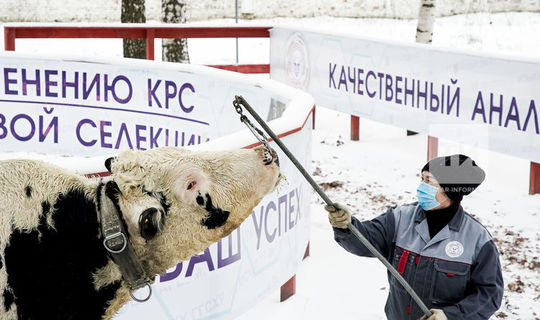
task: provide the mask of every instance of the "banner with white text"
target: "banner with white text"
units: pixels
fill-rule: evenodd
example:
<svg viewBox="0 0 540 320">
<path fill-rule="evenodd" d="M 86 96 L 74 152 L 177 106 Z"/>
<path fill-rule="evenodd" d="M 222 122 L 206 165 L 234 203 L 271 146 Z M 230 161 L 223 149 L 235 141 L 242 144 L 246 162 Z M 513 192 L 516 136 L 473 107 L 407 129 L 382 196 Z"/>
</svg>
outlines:
<svg viewBox="0 0 540 320">
<path fill-rule="evenodd" d="M 494 57 L 465 53 L 423 45 L 371 40 L 353 36 L 277 27 L 271 30 L 271 78 L 307 91 L 314 96 L 317 105 L 442 138 L 540 162 L 540 121 L 539 117 L 540 103 L 540 61 L 532 61 Z"/>
</svg>

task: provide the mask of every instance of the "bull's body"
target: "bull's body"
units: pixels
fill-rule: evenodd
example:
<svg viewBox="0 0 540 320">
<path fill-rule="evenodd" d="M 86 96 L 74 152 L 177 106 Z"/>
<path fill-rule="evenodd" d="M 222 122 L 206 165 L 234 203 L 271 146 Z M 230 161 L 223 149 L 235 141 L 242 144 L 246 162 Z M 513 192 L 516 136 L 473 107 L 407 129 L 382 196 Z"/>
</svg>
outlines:
<svg viewBox="0 0 540 320">
<path fill-rule="evenodd" d="M 120 278 L 99 290 L 95 289 L 92 276 L 96 271 L 104 268 L 109 262 L 108 255 L 99 238 L 98 218 L 96 208 L 96 192 L 99 180 L 85 178 L 39 162 L 29 161 L 11 161 L 0 163 L 0 188 L 2 195 L 0 199 L 0 252 L 4 266 L 0 269 L 1 311 L 0 319 L 100 319 L 120 286 Z"/>
<path fill-rule="evenodd" d="M 0 320 L 57 320 L 68 319 L 87 320 L 110 319 L 129 299 L 129 290 L 118 267 L 109 256 L 102 243 L 98 212 L 99 190 L 104 184 L 98 179 L 89 179 L 42 162 L 26 160 L 0 161 Z M 167 154 L 155 153 L 146 158 L 137 153 L 133 160 L 131 154 L 119 160 L 116 171 L 121 171 L 116 177 L 113 169 L 112 183 L 118 187 L 118 194 L 114 196 L 130 235 L 130 241 L 146 272 L 151 277 L 203 250 L 210 244 L 225 236 L 240 224 L 263 195 L 241 194 L 249 204 L 235 212 L 237 204 L 229 199 L 221 198 L 220 186 L 213 186 L 213 179 L 205 168 L 199 171 L 209 176 L 202 179 L 196 173 L 193 182 L 179 193 L 177 184 L 184 185 L 184 178 L 176 177 L 171 184 L 170 173 L 159 176 L 157 172 L 164 169 L 159 166 L 136 175 L 140 181 L 135 181 L 130 169 L 122 171 L 134 161 L 139 169 L 147 165 L 157 156 L 170 156 L 168 149 Z M 153 235 L 148 235 L 141 231 L 140 212 L 149 207 L 155 207 L 162 216 L 150 218 L 151 222 L 160 223 Z M 277 180 L 267 180 L 266 185 L 275 184 Z M 261 193 L 271 192 L 272 186 Z M 201 194 L 207 198 L 201 203 Z M 183 164 L 174 162 L 175 167 Z"/>
</svg>

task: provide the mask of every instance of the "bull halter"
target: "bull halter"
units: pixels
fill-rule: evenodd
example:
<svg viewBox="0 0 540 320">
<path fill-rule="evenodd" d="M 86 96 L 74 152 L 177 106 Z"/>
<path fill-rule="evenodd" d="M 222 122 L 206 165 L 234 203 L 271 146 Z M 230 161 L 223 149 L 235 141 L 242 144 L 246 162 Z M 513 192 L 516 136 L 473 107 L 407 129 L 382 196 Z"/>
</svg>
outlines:
<svg viewBox="0 0 540 320">
<path fill-rule="evenodd" d="M 140 261 L 136 255 L 131 243 L 129 239 L 129 235 L 121 218 L 120 213 L 112 199 L 106 194 L 105 186 L 101 180 L 98 189 L 99 196 L 98 213 L 103 244 L 114 262 L 118 265 L 123 278 L 127 282 L 131 298 L 138 302 L 145 302 L 149 300 L 152 294 L 152 290 L 150 285 L 153 281 L 148 277 L 142 266 Z M 148 296 L 142 299 L 136 298 L 133 292 L 146 286 L 148 287 Z"/>
</svg>

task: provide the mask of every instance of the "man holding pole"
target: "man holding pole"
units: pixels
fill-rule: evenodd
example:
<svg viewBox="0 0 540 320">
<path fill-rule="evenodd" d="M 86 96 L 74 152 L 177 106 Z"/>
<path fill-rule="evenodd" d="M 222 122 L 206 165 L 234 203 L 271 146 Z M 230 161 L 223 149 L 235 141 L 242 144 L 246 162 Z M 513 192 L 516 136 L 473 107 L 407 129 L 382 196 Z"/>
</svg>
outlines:
<svg viewBox="0 0 540 320">
<path fill-rule="evenodd" d="M 433 314 L 428 318 L 424 315 L 422 319 L 434 320 L 461 319 L 487 320 L 500 307 L 504 289 L 498 251 L 490 234 L 480 223 L 463 210 L 460 204 L 463 197 L 469 194 L 481 184 L 485 177 L 484 171 L 469 157 L 462 155 L 454 155 L 432 159 L 422 168 L 422 181 L 417 190 L 418 202 L 393 208 L 372 220 L 361 222 L 351 216 L 347 208 L 341 205 L 328 205 L 324 208 L 329 212 L 329 220 L 334 229 L 335 239 L 342 247 L 353 254 L 372 257 L 373 255 L 349 230 L 348 226 L 351 222 L 369 241 L 390 262 L 412 287 Z M 389 273 L 390 290 L 384 312 L 389 320 L 410 319 L 418 319 L 424 314 L 400 283 Z"/>
</svg>

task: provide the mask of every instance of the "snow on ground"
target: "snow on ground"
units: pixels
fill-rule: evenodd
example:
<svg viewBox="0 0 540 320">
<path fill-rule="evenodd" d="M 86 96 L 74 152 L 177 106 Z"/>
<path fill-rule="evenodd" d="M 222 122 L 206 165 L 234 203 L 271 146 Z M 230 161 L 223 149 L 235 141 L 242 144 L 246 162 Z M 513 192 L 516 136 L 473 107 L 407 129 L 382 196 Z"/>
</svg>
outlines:
<svg viewBox="0 0 540 320">
<path fill-rule="evenodd" d="M 416 188 L 420 180 L 419 171 L 426 161 L 426 135 L 406 136 L 405 130 L 361 119 L 361 140 L 355 143 L 349 140 L 349 116 L 319 107 L 317 111 L 316 128 L 313 134 L 313 175 L 333 200 L 348 205 L 359 219 L 369 219 L 383 212 L 388 206 L 414 202 Z M 506 289 L 502 307 L 493 319 L 540 319 L 540 232 L 540 195 L 528 196 L 529 161 L 445 141 L 440 141 L 439 154 L 464 153 L 470 155 L 487 173 L 486 181 L 473 193 L 462 201 L 464 208 L 480 220 L 492 233 L 500 249 Z M 274 319 L 385 319 L 383 308 L 388 289 L 384 266 L 374 259 L 356 257 L 344 251 L 333 240 L 333 235 L 320 199 L 314 194 L 312 201 L 312 221 L 311 256 L 302 263 L 297 275 L 297 294 L 283 303 L 279 303 L 279 293 L 275 292 L 243 315 L 240 320 L 257 319 L 267 320 Z M 436 19 L 434 45 L 532 57 L 540 57 L 540 42 L 535 40 L 540 32 L 540 14 L 526 13 L 503 13 L 499 14 L 472 14 Z M 246 21 L 242 25 L 258 25 L 295 24 L 309 27 L 352 32 L 366 36 L 410 42 L 414 41 L 416 20 L 356 19 L 318 17 L 309 19 L 279 19 Z M 121 40 L 17 40 L 17 50 L 23 52 L 72 54 L 90 56 L 122 56 Z M 189 39 L 189 48 L 192 64 L 227 64 L 235 62 L 235 39 Z M 268 63 L 268 39 L 240 39 L 240 63 Z M 190 25 L 213 25 L 234 24 L 234 20 L 213 20 Z"/>
</svg>

